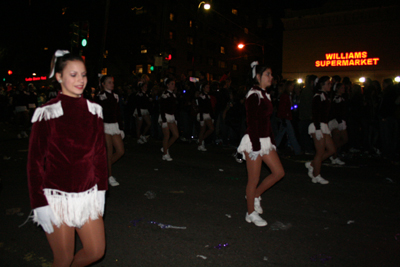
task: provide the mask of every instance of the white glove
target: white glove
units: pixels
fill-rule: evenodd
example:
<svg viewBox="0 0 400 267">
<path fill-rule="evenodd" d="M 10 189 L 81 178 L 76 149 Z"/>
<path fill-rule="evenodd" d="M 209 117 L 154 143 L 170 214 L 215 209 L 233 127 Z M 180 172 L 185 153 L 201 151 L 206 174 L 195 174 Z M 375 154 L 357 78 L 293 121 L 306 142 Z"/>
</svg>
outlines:
<svg viewBox="0 0 400 267">
<path fill-rule="evenodd" d="M 341 131 L 345 130 L 346 128 L 346 124 L 344 120 L 338 125 L 338 130 Z"/>
<path fill-rule="evenodd" d="M 260 154 L 261 152 L 261 150 L 257 151 L 253 152 L 255 151 L 253 151 L 249 153 L 249 156 L 251 160 L 255 161 Z"/>
<path fill-rule="evenodd" d="M 34 219 L 43 229 L 46 233 L 50 234 L 54 232 L 53 226 L 52 223 L 56 225 L 56 219 L 54 214 L 50 206 L 48 205 L 46 206 L 45 206 L 34 209 Z"/>
<path fill-rule="evenodd" d="M 168 123 L 166 122 L 162 122 L 162 128 L 167 128 L 168 127 Z"/>
<path fill-rule="evenodd" d="M 125 135 L 124 131 L 120 130 L 120 134 L 122 139 L 124 139 Z"/>
<path fill-rule="evenodd" d="M 100 209 L 104 209 L 105 201 L 105 195 L 106 191 L 104 190 L 99 190 L 97 193 L 97 198 L 98 204 L 100 208 Z"/>
<path fill-rule="evenodd" d="M 323 138 L 323 134 L 321 130 L 316 130 L 315 135 L 317 140 L 321 140 Z"/>
</svg>

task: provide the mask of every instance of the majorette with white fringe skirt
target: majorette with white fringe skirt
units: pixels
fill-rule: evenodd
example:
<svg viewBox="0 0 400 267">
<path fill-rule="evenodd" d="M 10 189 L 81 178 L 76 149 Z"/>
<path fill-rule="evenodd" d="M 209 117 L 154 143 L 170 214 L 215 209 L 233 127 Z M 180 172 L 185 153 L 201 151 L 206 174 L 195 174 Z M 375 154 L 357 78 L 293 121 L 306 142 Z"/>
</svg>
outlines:
<svg viewBox="0 0 400 267">
<path fill-rule="evenodd" d="M 270 96 L 266 90 L 271 84 L 273 78 L 271 68 L 267 66 L 260 66 L 257 61 L 251 64 L 252 71 L 250 80 L 254 85 L 247 94 L 245 103 L 246 109 L 246 115 L 247 129 L 246 133 L 242 139 L 237 151 L 242 154 L 244 159 L 246 159 L 246 164 L 248 175 L 248 181 L 246 189 L 247 208 L 248 212 L 246 213 L 245 220 L 249 223 L 253 223 L 257 226 L 266 226 L 267 222 L 258 215 L 264 213 L 260 203 L 262 194 L 284 176 L 284 171 L 275 147 L 273 137 L 270 118 L 273 108 Z M 272 172 L 258 185 L 261 170 L 262 162 L 266 163 Z"/>
<path fill-rule="evenodd" d="M 37 109 L 33 115 L 32 120 L 33 125 L 30 138 L 27 171 L 31 206 L 33 210 L 33 220 L 43 227 L 53 252 L 54 258 L 53 266 L 85 266 L 99 259 L 104 255 L 105 243 L 103 216 L 105 203 L 105 193 L 108 188 L 107 175 L 107 163 L 102 110 L 101 106 L 82 97 L 83 91 L 87 83 L 86 68 L 82 57 L 75 55 L 63 50 L 57 50 L 52 62 L 52 71 L 49 77 L 55 77 L 62 90 L 56 97 Z M 75 230 L 81 238 L 83 248 L 74 256 L 75 236 Z"/>
</svg>

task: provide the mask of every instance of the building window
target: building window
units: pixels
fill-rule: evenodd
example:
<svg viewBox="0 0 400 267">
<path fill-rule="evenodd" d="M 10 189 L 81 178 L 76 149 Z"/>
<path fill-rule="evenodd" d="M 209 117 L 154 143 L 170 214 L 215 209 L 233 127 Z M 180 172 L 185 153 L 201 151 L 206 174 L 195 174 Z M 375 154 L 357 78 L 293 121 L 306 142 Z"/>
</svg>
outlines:
<svg viewBox="0 0 400 267">
<path fill-rule="evenodd" d="M 237 69 L 237 65 L 235 64 L 232 65 L 232 70 L 236 71 Z"/>
<path fill-rule="evenodd" d="M 226 63 L 223 61 L 218 61 L 218 64 L 219 68 L 226 68 Z"/>
<path fill-rule="evenodd" d="M 250 33 L 249 32 L 248 28 L 244 28 L 244 33 L 246 34 Z"/>
<path fill-rule="evenodd" d="M 220 48 L 220 52 L 221 54 L 225 54 L 225 49 L 222 45 Z"/>
<path fill-rule="evenodd" d="M 147 65 L 147 73 L 150 74 L 151 74 L 151 65 Z"/>
<path fill-rule="evenodd" d="M 237 9 L 232 9 L 232 13 L 233 15 L 237 15 L 238 12 Z"/>
<path fill-rule="evenodd" d="M 102 76 L 103 75 L 107 75 L 107 68 L 103 68 L 101 71 Z"/>
<path fill-rule="evenodd" d="M 146 46 L 142 45 L 141 46 L 141 54 L 146 54 L 147 53 L 147 49 Z"/>
<path fill-rule="evenodd" d="M 187 39 L 187 43 L 191 45 L 193 45 L 193 37 L 188 36 Z"/>
<path fill-rule="evenodd" d="M 169 39 L 172 39 L 170 40 L 174 39 L 174 34 L 171 30 L 169 33 Z"/>
<path fill-rule="evenodd" d="M 136 65 L 136 73 L 143 73 L 143 65 Z"/>
<path fill-rule="evenodd" d="M 209 58 L 208 61 L 208 65 L 213 66 L 214 64 L 214 62 L 212 58 Z"/>
<path fill-rule="evenodd" d="M 193 21 L 191 20 L 189 20 L 189 27 L 192 28 L 193 26 Z"/>
<path fill-rule="evenodd" d="M 169 16 L 170 21 L 174 21 L 174 14 L 172 13 L 170 13 Z"/>
</svg>

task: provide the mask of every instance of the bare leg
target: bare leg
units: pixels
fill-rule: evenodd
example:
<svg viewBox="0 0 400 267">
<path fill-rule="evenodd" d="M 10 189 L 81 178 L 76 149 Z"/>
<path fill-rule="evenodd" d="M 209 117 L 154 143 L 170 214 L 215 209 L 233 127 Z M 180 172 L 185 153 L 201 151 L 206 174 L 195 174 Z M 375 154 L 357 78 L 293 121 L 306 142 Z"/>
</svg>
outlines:
<svg viewBox="0 0 400 267">
<path fill-rule="evenodd" d="M 52 250 L 54 259 L 52 266 L 56 267 L 71 266 L 74 257 L 75 237 L 75 228 L 65 225 L 61 225 L 60 228 L 53 225 L 54 232 L 50 234 L 46 233 L 46 236 Z"/>
<path fill-rule="evenodd" d="M 118 160 L 121 158 L 124 153 L 124 146 L 121 135 L 117 134 L 112 136 L 112 144 L 115 149 L 115 153 L 113 153 L 111 161 L 112 165 L 113 164 Z"/>
<path fill-rule="evenodd" d="M 103 257 L 105 250 L 105 235 L 103 218 L 101 217 L 96 220 L 90 220 L 83 225 L 81 229 L 75 228 L 78 234 L 82 243 L 83 247 L 80 251 L 78 251 L 73 260 L 72 267 L 85 266 L 97 261 Z"/>
<path fill-rule="evenodd" d="M 199 139 L 199 146 L 202 145 L 203 140 L 205 139 L 204 136 L 204 135 L 206 131 L 206 125 L 205 122 L 203 126 L 200 126 Z"/>
<path fill-rule="evenodd" d="M 262 159 L 267 165 L 270 169 L 271 170 L 271 174 L 266 177 L 257 188 L 256 190 L 255 197 L 258 197 L 271 187 L 282 178 L 284 177 L 285 173 L 283 167 L 281 163 L 278 155 L 276 151 L 272 150 L 269 154 L 265 155 L 263 155 Z"/>
<path fill-rule="evenodd" d="M 143 130 L 143 131 L 142 135 L 145 136 L 149 130 L 151 126 L 151 119 L 150 115 L 144 115 L 143 118 L 144 120 L 146 125 L 145 126 Z"/>
<path fill-rule="evenodd" d="M 167 148 L 171 147 L 174 142 L 179 138 L 179 132 L 176 124 L 174 123 L 168 123 L 168 126 L 171 131 L 172 135 L 173 136 L 169 139 Z"/>
<path fill-rule="evenodd" d="M 140 120 L 138 117 L 135 117 L 136 123 L 136 130 L 137 138 L 140 138 L 141 134 L 139 133 L 141 133 L 142 123 L 143 123 L 143 119 Z"/>
<path fill-rule="evenodd" d="M 208 120 L 210 119 L 204 121 L 206 126 L 207 126 L 208 129 L 207 130 L 204 134 L 203 139 L 204 141 L 208 136 L 212 135 L 211 134 L 214 130 L 214 126 L 212 122 L 212 120 Z"/>
<path fill-rule="evenodd" d="M 314 168 L 313 172 L 313 176 L 315 177 L 319 175 L 320 173 L 322 161 L 323 161 L 336 152 L 336 150 L 332 139 L 330 135 L 328 134 L 324 134 L 322 139 L 318 140 L 316 138 L 314 133 L 313 132 L 312 136 L 314 140 L 314 144 L 316 149 L 316 153 L 314 159 L 311 164 Z"/>
<path fill-rule="evenodd" d="M 261 169 L 262 162 L 262 158 L 257 156 L 256 160 L 252 160 L 247 152 L 245 152 L 246 161 L 246 165 L 248 176 L 248 181 L 247 183 L 246 190 L 247 206 L 248 214 L 251 214 L 254 210 L 254 199 L 256 196 L 256 190 L 259 180 Z"/>
<path fill-rule="evenodd" d="M 164 127 L 166 128 L 162 128 L 164 138 L 163 136 L 163 152 L 165 156 L 168 152 L 168 144 L 170 133 L 169 127 Z"/>
</svg>

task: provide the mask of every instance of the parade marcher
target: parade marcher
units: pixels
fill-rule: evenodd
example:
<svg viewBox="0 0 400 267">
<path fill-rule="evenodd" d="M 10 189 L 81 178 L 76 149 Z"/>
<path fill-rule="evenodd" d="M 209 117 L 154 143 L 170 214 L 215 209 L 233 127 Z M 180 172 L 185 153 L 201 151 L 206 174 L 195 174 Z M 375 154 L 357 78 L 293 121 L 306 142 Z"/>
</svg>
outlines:
<svg viewBox="0 0 400 267">
<path fill-rule="evenodd" d="M 122 140 L 124 137 L 124 132 L 122 129 L 122 119 L 120 113 L 119 96 L 113 92 L 114 88 L 114 77 L 107 75 L 101 76 L 100 82 L 101 90 L 96 97 L 96 102 L 100 104 L 103 108 L 104 124 L 104 129 L 105 133 L 108 164 L 109 182 L 111 186 L 118 186 L 119 184 L 116 180 L 114 176 L 112 176 L 112 165 L 123 156 L 124 152 L 124 145 Z"/>
<path fill-rule="evenodd" d="M 345 122 L 347 108 L 345 99 L 344 99 L 343 95 L 345 91 L 345 86 L 341 83 L 337 83 L 336 88 L 335 95 L 332 101 L 330 115 L 331 119 L 328 124 L 330 130 L 332 135 L 332 139 L 335 145 L 336 151 L 330 158 L 332 164 L 343 165 L 346 163 L 338 158 L 338 151 L 343 145 L 347 143 L 348 139 L 346 121 Z"/>
<path fill-rule="evenodd" d="M 34 222 L 38 223 L 43 229 L 53 252 L 54 259 L 53 266 L 87 266 L 103 257 L 105 250 L 105 234 L 103 218 L 105 199 L 105 193 L 108 188 L 107 177 L 106 153 L 103 127 L 102 110 L 100 106 L 82 97 L 83 91 L 87 83 L 86 68 L 83 59 L 64 50 L 57 50 L 52 61 L 52 71 L 49 78 L 54 76 L 61 87 L 61 92 L 53 99 L 35 110 L 32 120 L 33 125 L 30 138 L 27 168 L 29 190 Z M 75 247 L 75 230 L 79 237 L 84 247 L 74 255 Z"/>
<path fill-rule="evenodd" d="M 214 130 L 213 117 L 213 111 L 211 102 L 211 98 L 209 94 L 210 90 L 210 84 L 207 82 L 200 85 L 201 92 L 197 100 L 199 114 L 198 112 L 197 117 L 198 122 L 199 120 L 200 126 L 198 149 L 200 151 L 207 151 L 204 140 L 211 135 Z"/>
<path fill-rule="evenodd" d="M 139 82 L 138 87 L 139 85 L 139 90 L 135 97 L 135 110 L 133 115 L 136 119 L 136 124 L 137 144 L 143 144 L 147 142 L 146 134 L 149 130 L 151 126 L 151 119 L 150 115 L 149 110 L 152 106 L 151 105 L 152 100 L 147 92 L 148 90 L 148 83 L 143 82 Z M 143 120 L 145 123 L 145 125 L 142 130 Z"/>
<path fill-rule="evenodd" d="M 278 148 L 280 144 L 285 133 L 288 135 L 288 140 L 293 148 L 295 155 L 301 155 L 301 148 L 297 140 L 296 136 L 295 131 L 291 122 L 293 118 L 292 113 L 293 104 L 292 99 L 292 93 L 294 89 L 294 82 L 289 80 L 284 83 L 283 92 L 280 97 L 279 105 L 278 109 L 277 116 L 281 121 L 281 124 L 279 128 L 278 133 L 276 137 L 276 145 Z"/>
<path fill-rule="evenodd" d="M 254 85 L 247 94 L 245 103 L 246 111 L 247 128 L 246 133 L 242 139 L 237 151 L 242 154 L 245 160 L 248 174 L 248 182 L 246 187 L 247 211 L 245 219 L 248 223 L 252 222 L 257 226 L 266 226 L 267 222 L 258 215 L 264 213 L 260 203 L 261 199 L 261 195 L 283 177 L 285 173 L 276 150 L 274 143 L 271 125 L 270 117 L 273 111 L 272 103 L 269 95 L 266 90 L 271 84 L 273 78 L 270 67 L 264 66 L 259 66 L 257 61 L 251 64 L 252 69 L 251 74 L 251 80 Z M 270 168 L 271 172 L 259 185 L 259 179 L 263 162 Z"/>
<path fill-rule="evenodd" d="M 175 114 L 177 110 L 177 100 L 176 96 L 174 92 L 175 88 L 175 80 L 172 78 L 164 78 L 164 84 L 167 88 L 161 96 L 160 103 L 160 111 L 159 120 L 158 120 L 161 125 L 164 137 L 163 138 L 163 146 L 161 150 L 163 154 L 162 159 L 168 161 L 174 160 L 170 157 L 169 149 L 174 142 L 179 138 L 179 133 L 177 125 L 177 122 L 175 118 Z M 170 139 L 170 132 L 172 133 L 172 137 Z"/>
<path fill-rule="evenodd" d="M 310 124 L 309 129 L 309 133 L 313 138 L 316 151 L 313 161 L 306 162 L 305 165 L 308 170 L 308 174 L 313 183 L 327 184 L 330 182 L 320 176 L 321 166 L 322 162 L 336 152 L 335 148 L 328 125 L 329 114 L 331 103 L 328 94 L 331 89 L 330 77 L 324 76 L 319 78 L 316 86 L 317 92 L 314 96 L 312 104 L 312 117 L 313 123 Z"/>
</svg>

